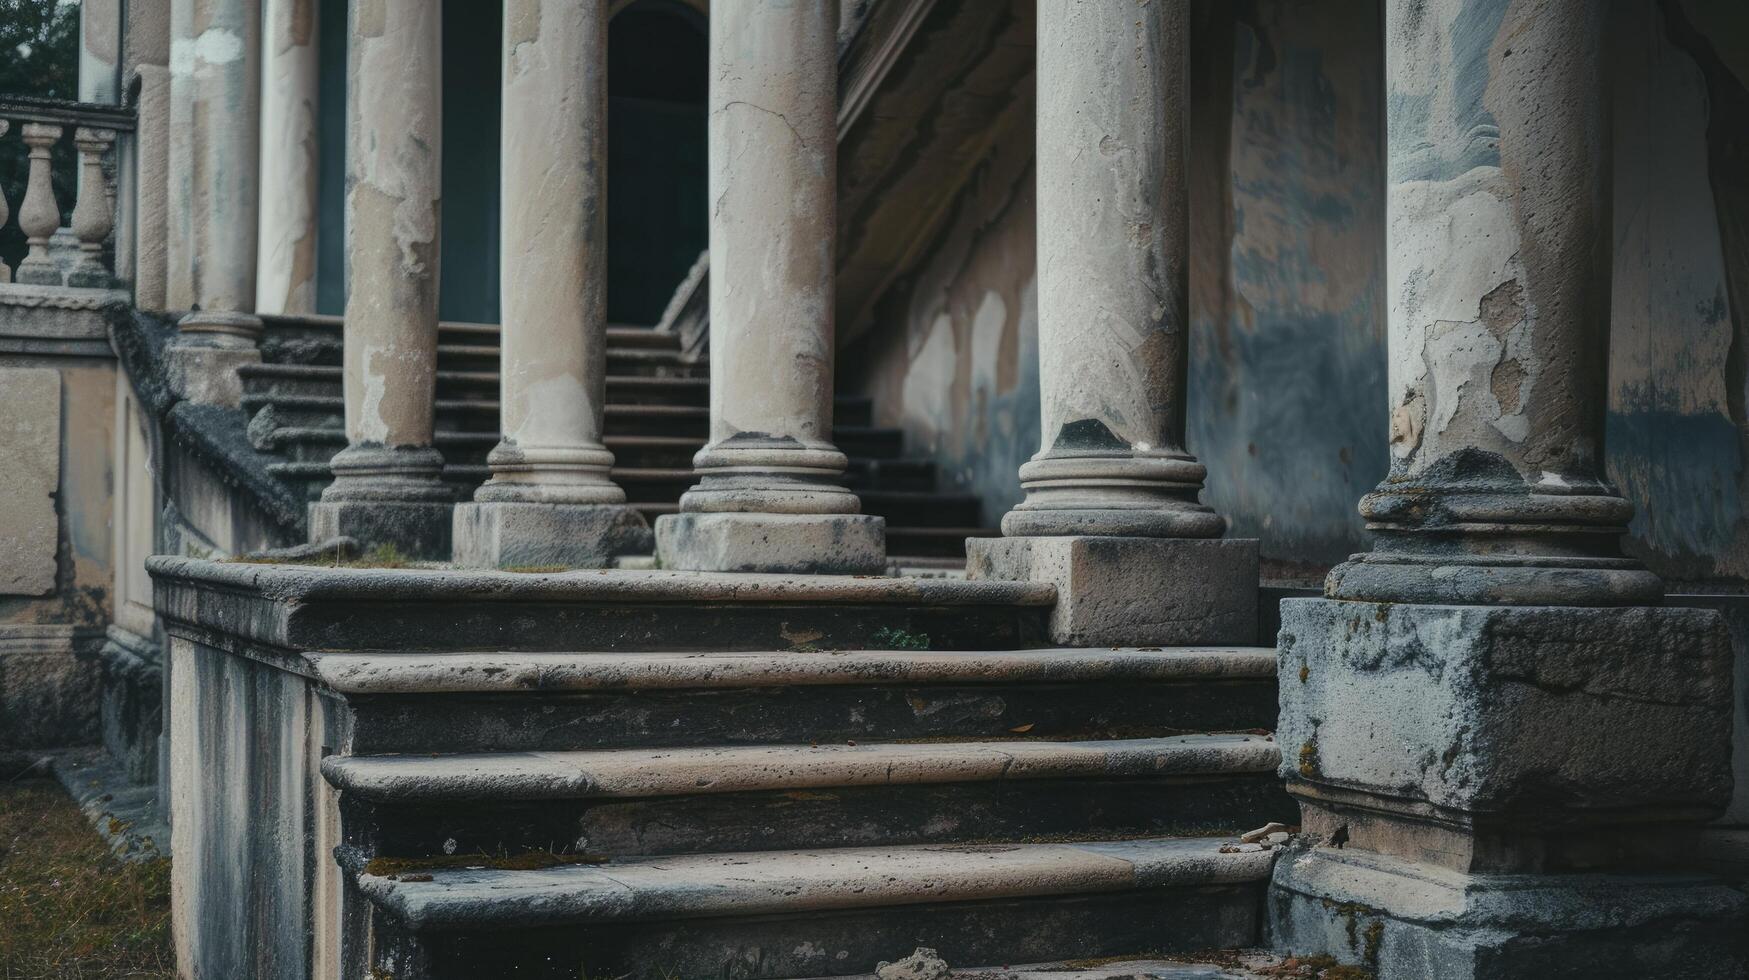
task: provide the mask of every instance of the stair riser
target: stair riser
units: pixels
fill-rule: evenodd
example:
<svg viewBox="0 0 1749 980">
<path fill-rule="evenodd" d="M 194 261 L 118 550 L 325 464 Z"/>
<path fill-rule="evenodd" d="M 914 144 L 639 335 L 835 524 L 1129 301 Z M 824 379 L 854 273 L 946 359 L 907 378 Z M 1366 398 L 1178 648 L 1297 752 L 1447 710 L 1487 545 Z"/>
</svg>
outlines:
<svg viewBox="0 0 1749 980">
<path fill-rule="evenodd" d="M 654 404 L 704 406 L 708 404 L 708 389 L 705 385 L 687 382 L 683 379 L 650 379 L 646 382 L 618 383 L 610 379 L 606 387 L 608 403 L 617 404 Z M 340 389 L 340 377 L 286 377 L 245 373 L 242 378 L 244 395 L 312 396 L 334 396 Z M 440 376 L 436 386 L 436 397 L 440 399 L 475 399 L 496 400 L 500 393 L 499 379 L 494 375 L 489 377 L 461 379 Z"/>
<path fill-rule="evenodd" d="M 1277 690 L 1273 680 L 1157 684 L 1126 679 L 1107 683 L 913 686 L 830 685 L 718 690 L 478 695 L 377 696 L 352 698 L 355 715 L 351 755 L 415 752 L 545 751 L 698 745 L 819 744 L 933 739 L 1017 738 L 1012 729 L 1029 726 L 1024 738 L 1064 738 L 1178 731 L 1231 731 L 1274 728 Z"/>
<path fill-rule="evenodd" d="M 1298 809 L 1272 772 L 1230 776 L 1014 780 L 936 784 L 836 787 L 630 799 L 434 802 L 379 804 L 343 798 L 348 842 L 366 853 L 399 857 L 439 856 L 454 841 L 453 853 L 516 854 L 549 849 L 615 856 L 977 842 L 996 840 L 1076 839 L 1235 834 L 1273 820 L 1296 822 Z"/>
<path fill-rule="evenodd" d="M 376 965 L 401 980 L 441 980 L 513 975 L 520 978 L 626 977 L 635 980 L 730 977 L 745 980 L 868 974 L 879 962 L 902 959 L 918 946 L 934 947 L 949 964 L 1006 963 L 1191 951 L 1253 945 L 1259 940 L 1264 883 L 1143 890 L 1088 897 L 1048 897 L 773 916 L 623 923 L 601 928 L 554 928 L 471 934 L 462 931 L 409 934 L 379 913 L 374 917 Z"/>
<path fill-rule="evenodd" d="M 611 348 L 606 356 L 607 374 L 616 375 L 683 378 L 708 376 L 708 366 L 701 364 L 688 364 L 669 352 Z M 339 366 L 343 363 L 342 345 L 338 340 L 320 339 L 301 339 L 289 342 L 276 338 L 268 338 L 262 345 L 263 360 L 268 363 L 282 363 Z M 439 348 L 438 363 L 441 371 L 496 371 L 501 364 L 498 349 L 444 344 Z"/>
<path fill-rule="evenodd" d="M 875 459 L 891 459 L 899 457 L 903 451 L 903 432 L 897 429 L 853 429 L 849 431 L 839 428 L 834 430 L 834 442 L 838 449 L 848 456 Z"/>
<path fill-rule="evenodd" d="M 913 527 L 975 527 L 981 524 L 981 506 L 979 500 L 947 495 L 931 498 L 898 497 L 874 491 L 862 498 L 862 512 L 885 517 L 889 525 Z"/>
</svg>

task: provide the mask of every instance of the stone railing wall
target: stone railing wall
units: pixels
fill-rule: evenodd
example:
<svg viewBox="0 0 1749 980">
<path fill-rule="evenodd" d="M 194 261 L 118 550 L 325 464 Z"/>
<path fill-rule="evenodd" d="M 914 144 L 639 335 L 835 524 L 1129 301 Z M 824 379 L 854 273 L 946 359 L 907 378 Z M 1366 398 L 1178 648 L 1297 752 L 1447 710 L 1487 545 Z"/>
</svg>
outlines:
<svg viewBox="0 0 1749 980">
<path fill-rule="evenodd" d="M 14 219 L 27 239 L 29 251 L 13 270 L 0 261 L 0 284 L 110 289 L 118 285 L 115 258 L 116 196 L 116 162 L 120 145 L 134 130 L 134 115 L 131 108 L 13 96 L 0 96 L 0 138 L 21 139 L 29 153 L 28 176 L 22 200 L 10 201 L 0 194 L 0 227 Z M 70 140 L 77 153 L 77 191 L 69 227 L 62 227 L 63 206 L 53 187 L 51 152 L 62 140 Z"/>
</svg>

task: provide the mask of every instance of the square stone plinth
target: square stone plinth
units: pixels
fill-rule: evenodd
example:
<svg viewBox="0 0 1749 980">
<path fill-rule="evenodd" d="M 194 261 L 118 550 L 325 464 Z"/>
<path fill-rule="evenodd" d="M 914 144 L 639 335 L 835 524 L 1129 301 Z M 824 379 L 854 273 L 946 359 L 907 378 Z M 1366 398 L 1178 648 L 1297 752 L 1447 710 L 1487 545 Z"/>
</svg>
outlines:
<svg viewBox="0 0 1749 980">
<path fill-rule="evenodd" d="M 341 537 L 354 538 L 364 550 L 391 546 L 407 558 L 447 562 L 451 556 L 453 504 L 446 502 L 322 501 L 309 505 L 309 539 L 315 543 Z"/>
<path fill-rule="evenodd" d="M 1331 808 L 1355 821 L 1347 831 L 1355 846 L 1436 861 L 1440 856 L 1405 850 L 1419 835 L 1369 825 L 1377 815 L 1423 821 L 1429 833 L 1545 835 L 1539 849 L 1596 828 L 1696 824 L 1719 814 L 1730 797 L 1731 653 L 1726 627 L 1716 610 L 1671 607 L 1504 607 L 1386 604 L 1320 599 L 1284 600 L 1278 658 L 1282 771 L 1290 790 L 1308 802 L 1308 830 Z M 1533 852 L 1514 856 L 1509 840 L 1501 853 L 1477 856 L 1463 871 L 1544 860 Z M 1454 838 L 1437 849 L 1451 854 L 1462 849 Z"/>
<path fill-rule="evenodd" d="M 492 568 L 598 568 L 608 566 L 615 556 L 650 553 L 654 543 L 649 525 L 639 511 L 624 505 L 591 505 L 496 501 L 460 503 L 453 510 L 453 563 L 465 567 Z"/>
<path fill-rule="evenodd" d="M 1050 582 L 1057 587 L 1058 599 L 1051 623 L 1053 641 L 1069 646 L 1166 646 L 1200 644 L 1251 644 L 1257 642 L 1258 544 L 1253 539 L 1170 539 L 1119 537 L 1066 536 L 972 539 L 967 542 L 967 578 Z"/>
<path fill-rule="evenodd" d="M 886 572 L 885 518 L 866 515 L 800 515 L 744 513 L 681 513 L 658 517 L 655 530 L 657 560 L 663 569 L 688 571 L 874 575 Z"/>
<path fill-rule="evenodd" d="M 1301 956 L 1330 955 L 1341 963 L 1363 967 L 1380 980 L 1545 980 L 1553 978 L 1609 978 L 1659 980 L 1749 976 L 1749 899 L 1717 879 L 1693 874 L 1482 875 L 1462 873 L 1350 849 L 1339 850 L 1301 838 L 1278 857 L 1266 906 L 1268 942 L 1274 948 Z"/>
</svg>

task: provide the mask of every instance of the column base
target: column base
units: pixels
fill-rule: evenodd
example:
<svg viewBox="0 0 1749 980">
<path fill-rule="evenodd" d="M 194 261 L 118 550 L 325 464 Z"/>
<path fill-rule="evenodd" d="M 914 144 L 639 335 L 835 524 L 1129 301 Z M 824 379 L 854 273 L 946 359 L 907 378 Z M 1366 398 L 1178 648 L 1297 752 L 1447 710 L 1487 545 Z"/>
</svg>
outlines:
<svg viewBox="0 0 1749 980">
<path fill-rule="evenodd" d="M 451 556 L 453 503 L 438 501 L 326 500 L 311 504 L 309 512 L 310 541 L 323 541 L 342 536 L 356 539 L 364 549 L 392 548 L 403 556 L 415 560 L 446 561 Z"/>
<path fill-rule="evenodd" d="M 218 345 L 201 342 L 206 338 L 181 337 L 165 349 L 167 383 L 171 391 L 183 400 L 193 403 L 234 409 L 240 407 L 243 390 L 242 381 L 237 370 L 240 366 L 261 363 L 261 354 L 255 346 Z"/>
<path fill-rule="evenodd" d="M 885 518 L 856 514 L 684 513 L 659 516 L 655 530 L 657 561 L 663 569 L 694 571 L 881 575 L 886 571 Z"/>
<path fill-rule="evenodd" d="M 617 504 L 563 504 L 511 501 L 457 503 L 453 511 L 453 563 L 465 567 L 492 568 L 534 568 L 539 567 L 600 568 L 608 566 L 617 555 L 650 553 L 654 544 L 651 529 L 641 513 L 631 507 Z"/>
<path fill-rule="evenodd" d="M 1253 539 L 1056 536 L 971 539 L 967 541 L 968 578 L 1052 582 L 1059 592 L 1050 625 L 1053 641 L 1067 646 L 1174 646 L 1198 644 L 1252 644 L 1257 642 L 1259 574 L 1258 542 Z"/>
<path fill-rule="evenodd" d="M 1548 980 L 1555 977 L 1667 979 L 1749 976 L 1749 898 L 1712 877 L 1701 875 L 1475 875 L 1428 866 L 1363 851 L 1341 850 L 1302 837 L 1277 859 L 1267 907 L 1269 940 L 1273 948 L 1298 956 L 1323 955 L 1370 970 L 1380 980 Z"/>
</svg>

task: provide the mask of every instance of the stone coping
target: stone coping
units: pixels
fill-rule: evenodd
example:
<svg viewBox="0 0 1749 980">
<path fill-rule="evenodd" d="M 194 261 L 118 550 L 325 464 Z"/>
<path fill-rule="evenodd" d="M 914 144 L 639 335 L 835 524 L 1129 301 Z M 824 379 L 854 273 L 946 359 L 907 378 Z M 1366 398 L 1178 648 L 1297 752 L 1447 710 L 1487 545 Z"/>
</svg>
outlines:
<svg viewBox="0 0 1749 980">
<path fill-rule="evenodd" d="M 1266 736 L 1243 734 L 1200 734 L 1154 738 L 1065 741 L 1050 740 L 747 746 L 457 754 L 449 755 L 330 756 L 322 764 L 323 775 L 342 792 L 380 801 L 521 800 L 655 797 L 746 792 L 1033 779 L 1202 777 L 1272 772 L 1280 756 L 1276 744 Z"/>
<path fill-rule="evenodd" d="M 417 929 L 451 926 L 505 928 L 663 919 L 780 914 L 949 902 L 1120 892 L 1140 889 L 1258 883 L 1268 878 L 1274 858 L 1272 850 L 1223 854 L 1219 838 L 1158 838 L 1069 844 L 936 845 L 685 855 L 618 860 L 606 865 L 571 865 L 539 870 L 438 869 L 425 881 L 359 874 L 357 886 L 372 901 Z"/>
<path fill-rule="evenodd" d="M 318 651 L 723 651 L 845 649 L 1012 649 L 1043 645 L 1044 622 L 1057 593 L 1050 584 L 852 576 L 783 575 L 612 569 L 534 573 L 430 567 L 383 569 L 231 562 L 158 555 L 146 563 L 155 581 L 155 606 L 170 635 L 255 656 L 249 645 L 299 653 Z M 303 673 L 308 664 L 287 665 Z"/>
<path fill-rule="evenodd" d="M 480 693 L 523 691 L 566 692 L 813 685 L 1049 682 L 1058 683 L 1110 680 L 1158 681 L 1275 681 L 1276 657 L 1272 647 L 1228 648 L 1173 648 L 1051 649 L 983 652 L 889 651 L 702 653 L 630 653 L 607 657 L 580 657 L 570 653 L 395 653 L 311 654 L 316 675 L 332 690 L 349 695 Z"/>
</svg>

